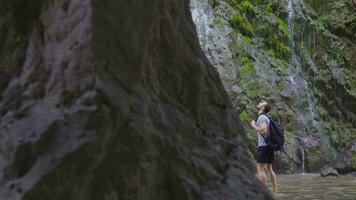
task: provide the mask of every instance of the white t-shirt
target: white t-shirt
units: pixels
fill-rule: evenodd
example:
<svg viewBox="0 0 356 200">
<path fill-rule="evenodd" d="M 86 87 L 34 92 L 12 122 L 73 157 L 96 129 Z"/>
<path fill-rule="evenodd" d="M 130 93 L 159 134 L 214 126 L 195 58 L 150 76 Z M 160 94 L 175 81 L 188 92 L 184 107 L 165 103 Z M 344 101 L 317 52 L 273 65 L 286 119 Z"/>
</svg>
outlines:
<svg viewBox="0 0 356 200">
<path fill-rule="evenodd" d="M 267 125 L 268 128 L 268 126 L 270 121 L 268 117 L 265 115 L 260 115 L 257 120 L 256 124 L 259 126 L 264 123 L 268 124 Z M 263 136 L 261 134 L 263 133 L 259 133 L 258 136 L 258 144 L 259 148 L 261 146 L 267 146 L 267 145 L 264 140 Z"/>
</svg>

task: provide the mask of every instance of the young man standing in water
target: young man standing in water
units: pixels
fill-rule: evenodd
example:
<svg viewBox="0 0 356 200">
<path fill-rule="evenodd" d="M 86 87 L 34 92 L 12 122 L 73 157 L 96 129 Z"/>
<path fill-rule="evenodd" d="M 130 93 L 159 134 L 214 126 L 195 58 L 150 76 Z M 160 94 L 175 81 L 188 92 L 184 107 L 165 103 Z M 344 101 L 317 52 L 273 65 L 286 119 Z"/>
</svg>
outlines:
<svg viewBox="0 0 356 200">
<path fill-rule="evenodd" d="M 272 165 L 274 158 L 273 150 L 269 148 L 265 142 L 263 137 L 267 137 L 269 135 L 268 126 L 270 121 L 266 114 L 270 111 L 271 107 L 270 103 L 266 100 L 262 100 L 257 106 L 258 111 L 258 115 L 257 122 L 254 120 L 251 121 L 251 127 L 257 131 L 258 137 L 258 149 L 256 157 L 257 163 L 257 176 L 260 181 L 265 184 L 266 177 L 270 177 L 272 182 L 273 192 L 277 192 L 277 181 L 275 173 L 273 170 Z"/>
</svg>

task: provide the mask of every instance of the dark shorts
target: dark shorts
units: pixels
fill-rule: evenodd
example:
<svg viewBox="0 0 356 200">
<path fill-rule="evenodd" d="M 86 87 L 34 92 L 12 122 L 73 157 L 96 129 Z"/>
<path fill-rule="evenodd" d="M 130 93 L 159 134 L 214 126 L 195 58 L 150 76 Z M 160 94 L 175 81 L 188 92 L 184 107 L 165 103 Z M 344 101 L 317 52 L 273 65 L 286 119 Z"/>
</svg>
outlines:
<svg viewBox="0 0 356 200">
<path fill-rule="evenodd" d="M 258 163 L 272 163 L 274 159 L 274 157 L 273 150 L 271 149 L 267 146 L 262 146 L 258 147 L 256 158 L 257 162 Z"/>
</svg>

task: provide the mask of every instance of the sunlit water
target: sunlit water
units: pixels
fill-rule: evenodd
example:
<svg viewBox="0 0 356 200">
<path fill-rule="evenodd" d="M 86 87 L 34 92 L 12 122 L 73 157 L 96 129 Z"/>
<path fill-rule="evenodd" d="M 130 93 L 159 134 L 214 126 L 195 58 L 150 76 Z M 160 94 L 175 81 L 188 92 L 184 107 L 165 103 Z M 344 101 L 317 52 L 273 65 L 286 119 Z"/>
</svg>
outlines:
<svg viewBox="0 0 356 200">
<path fill-rule="evenodd" d="M 275 193 L 274 196 L 276 200 L 316 200 L 356 200 L 356 176 L 348 176 L 332 177 L 324 178 L 317 174 L 294 174 L 292 175 L 277 175 L 278 183 L 278 193 Z M 268 182 L 267 186 L 270 190 L 272 185 Z"/>
</svg>

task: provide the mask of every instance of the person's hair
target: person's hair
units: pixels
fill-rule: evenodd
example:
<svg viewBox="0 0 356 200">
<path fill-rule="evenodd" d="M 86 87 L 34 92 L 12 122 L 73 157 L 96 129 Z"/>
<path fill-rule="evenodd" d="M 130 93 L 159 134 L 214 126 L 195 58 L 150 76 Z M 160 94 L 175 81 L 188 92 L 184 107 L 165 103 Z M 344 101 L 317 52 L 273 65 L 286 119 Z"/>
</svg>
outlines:
<svg viewBox="0 0 356 200">
<path fill-rule="evenodd" d="M 271 109 L 271 104 L 268 100 L 264 99 L 261 100 L 267 103 L 264 107 L 264 110 L 262 110 L 266 113 L 268 113 Z"/>
</svg>

